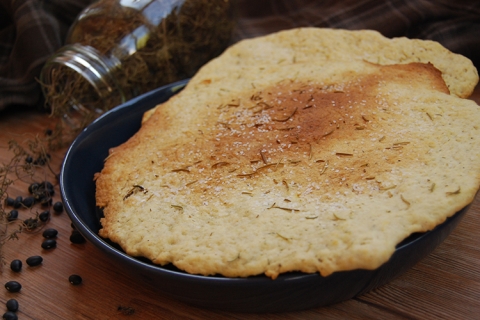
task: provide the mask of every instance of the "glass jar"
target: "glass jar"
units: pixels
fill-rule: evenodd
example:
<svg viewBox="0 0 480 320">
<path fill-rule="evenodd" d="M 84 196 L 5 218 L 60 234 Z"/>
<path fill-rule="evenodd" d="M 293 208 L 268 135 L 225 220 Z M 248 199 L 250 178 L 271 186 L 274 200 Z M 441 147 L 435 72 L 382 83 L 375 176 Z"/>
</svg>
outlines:
<svg viewBox="0 0 480 320">
<path fill-rule="evenodd" d="M 190 77 L 205 63 L 219 54 L 229 45 L 235 23 L 235 0 L 100 0 L 84 9 L 71 27 L 64 46 L 45 63 L 40 76 L 40 81 L 46 102 L 50 107 L 54 115 L 62 116 L 73 122 L 72 111 L 82 116 L 82 122 L 89 122 L 102 113 L 134 97 L 169 83 Z"/>
</svg>

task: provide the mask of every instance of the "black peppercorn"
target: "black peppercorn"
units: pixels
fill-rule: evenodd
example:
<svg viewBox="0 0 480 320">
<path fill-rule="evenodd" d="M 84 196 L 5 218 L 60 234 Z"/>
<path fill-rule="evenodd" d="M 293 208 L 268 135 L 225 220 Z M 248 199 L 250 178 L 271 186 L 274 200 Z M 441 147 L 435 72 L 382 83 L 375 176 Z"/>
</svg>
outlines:
<svg viewBox="0 0 480 320">
<path fill-rule="evenodd" d="M 35 194 L 39 188 L 41 186 L 37 183 L 33 183 L 29 185 L 28 190 L 30 194 Z"/>
<path fill-rule="evenodd" d="M 32 194 L 36 201 L 42 204 L 42 206 L 48 206 L 52 204 L 52 201 L 51 197 L 55 194 L 53 185 L 49 182 L 47 181 L 43 181 L 45 182 L 38 183 L 34 183 L 30 185 L 29 190 Z"/>
<path fill-rule="evenodd" d="M 25 162 L 29 164 L 31 164 L 33 162 L 33 158 L 30 156 L 28 156 L 25 158 Z"/>
<path fill-rule="evenodd" d="M 41 245 L 42 248 L 47 250 L 56 248 L 57 243 L 55 239 L 48 239 L 44 241 L 43 241 Z"/>
<path fill-rule="evenodd" d="M 40 221 L 44 222 L 48 221 L 48 220 L 50 216 L 50 212 L 47 210 L 42 212 L 41 212 L 38 217 Z"/>
<path fill-rule="evenodd" d="M 9 221 L 13 221 L 17 219 L 18 217 L 18 211 L 16 209 L 12 209 L 8 214 L 7 216 L 7 220 Z"/>
<path fill-rule="evenodd" d="M 43 237 L 49 239 L 55 238 L 58 234 L 58 231 L 56 229 L 52 228 L 47 228 L 49 229 L 44 230 L 42 234 Z"/>
<path fill-rule="evenodd" d="M 53 210 L 58 214 L 63 212 L 64 206 L 63 208 L 63 203 L 59 201 L 57 202 L 53 205 Z"/>
<path fill-rule="evenodd" d="M 82 279 L 81 276 L 73 274 L 69 276 L 69 282 L 73 285 L 78 285 L 82 283 Z"/>
<path fill-rule="evenodd" d="M 13 272 L 20 272 L 22 268 L 22 261 L 18 259 L 11 260 L 10 267 Z"/>
<path fill-rule="evenodd" d="M 38 165 L 42 166 L 46 164 L 50 159 L 51 158 L 50 154 L 41 154 L 33 163 L 36 165 Z"/>
<path fill-rule="evenodd" d="M 30 196 L 31 197 L 27 197 L 23 198 L 22 203 L 22 205 L 28 208 L 31 208 L 35 203 L 35 198 Z"/>
<path fill-rule="evenodd" d="M 20 196 L 19 196 L 15 198 L 14 202 L 13 207 L 17 209 L 21 207 L 23 198 Z"/>
<path fill-rule="evenodd" d="M 18 320 L 18 316 L 16 315 L 17 314 L 11 311 L 8 311 L 3 314 L 2 319 L 7 320 Z"/>
<path fill-rule="evenodd" d="M 70 237 L 70 241 L 75 244 L 82 244 L 86 242 L 85 238 L 83 236 L 79 231 L 75 230 L 73 230 Z"/>
<path fill-rule="evenodd" d="M 26 262 L 27 264 L 32 267 L 40 265 L 43 261 L 43 258 L 40 256 L 32 256 L 28 258 L 27 257 Z"/>
<path fill-rule="evenodd" d="M 9 299 L 6 303 L 7 310 L 13 312 L 14 312 L 18 311 L 19 305 L 18 301 L 15 299 Z"/>
<path fill-rule="evenodd" d="M 39 186 L 40 186 L 41 190 L 42 189 L 46 192 L 51 196 L 54 195 L 54 188 L 53 184 L 48 181 L 43 181 L 45 182 L 41 182 Z"/>
<path fill-rule="evenodd" d="M 9 282 L 5 283 L 5 288 L 10 292 L 18 292 L 20 291 L 22 287 L 20 283 L 16 281 L 7 281 Z"/>
<path fill-rule="evenodd" d="M 9 207 L 13 207 L 15 203 L 15 199 L 11 198 L 12 197 L 7 197 L 5 200 L 5 205 Z"/>
</svg>

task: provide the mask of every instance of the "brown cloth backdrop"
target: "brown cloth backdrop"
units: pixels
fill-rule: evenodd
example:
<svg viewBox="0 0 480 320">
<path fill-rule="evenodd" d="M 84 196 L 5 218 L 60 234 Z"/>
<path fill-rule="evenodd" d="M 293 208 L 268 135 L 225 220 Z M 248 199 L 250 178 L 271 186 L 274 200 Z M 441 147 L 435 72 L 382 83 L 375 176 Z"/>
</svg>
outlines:
<svg viewBox="0 0 480 320">
<path fill-rule="evenodd" d="M 285 29 L 307 26 L 355 29 L 374 29 L 389 37 L 407 36 L 411 38 L 428 39 L 438 41 L 452 51 L 467 56 L 480 66 L 480 1 L 474 0 L 329 0 L 238 0 L 239 8 L 239 16 L 238 27 L 234 35 L 234 41 L 266 34 Z M 36 80 L 46 59 L 62 46 L 67 30 L 80 10 L 93 1 L 89 0 L 0 0 L 0 110 L 13 106 L 32 107 L 39 107 L 43 106 L 40 86 Z"/>
<path fill-rule="evenodd" d="M 89 0 L 0 0 L 0 110 L 9 107 L 42 106 L 42 96 L 40 86 L 36 79 L 46 59 L 56 51 L 63 43 L 70 25 L 81 10 L 93 1 Z"/>
</svg>

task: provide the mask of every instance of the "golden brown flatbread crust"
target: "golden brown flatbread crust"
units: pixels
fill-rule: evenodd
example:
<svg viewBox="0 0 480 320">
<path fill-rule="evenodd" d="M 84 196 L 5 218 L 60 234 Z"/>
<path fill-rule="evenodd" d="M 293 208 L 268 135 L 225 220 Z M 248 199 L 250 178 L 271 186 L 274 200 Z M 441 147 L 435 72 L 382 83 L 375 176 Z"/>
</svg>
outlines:
<svg viewBox="0 0 480 320">
<path fill-rule="evenodd" d="M 263 273 L 272 278 L 289 271 L 318 272 L 325 276 L 337 271 L 357 269 L 375 269 L 389 259 L 398 243 L 412 233 L 430 230 L 473 200 L 480 183 L 480 109 L 474 102 L 450 95 L 441 72 L 430 63 L 380 65 L 360 60 L 326 62 L 322 59 L 290 59 L 290 63 L 264 63 L 234 64 L 221 56 L 204 67 L 181 93 L 156 108 L 137 134 L 124 144 L 112 149 L 103 169 L 96 177 L 97 205 L 105 209 L 100 235 L 118 243 L 129 255 L 146 257 L 161 265 L 172 263 L 186 272 L 205 275 L 219 274 L 230 277 L 244 277 Z"/>
</svg>

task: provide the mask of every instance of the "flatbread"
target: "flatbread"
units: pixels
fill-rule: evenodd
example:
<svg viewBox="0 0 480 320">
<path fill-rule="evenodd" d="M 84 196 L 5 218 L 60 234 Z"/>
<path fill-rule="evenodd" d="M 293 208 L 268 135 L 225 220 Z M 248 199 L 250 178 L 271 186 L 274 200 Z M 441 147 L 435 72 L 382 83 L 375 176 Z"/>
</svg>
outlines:
<svg viewBox="0 0 480 320">
<path fill-rule="evenodd" d="M 184 271 L 195 274 L 243 277 L 264 274 L 274 279 L 281 273 L 297 271 L 327 275 L 337 271 L 378 268 L 391 257 L 397 244 L 414 232 L 424 232 L 432 229 L 472 201 L 480 185 L 480 109 L 475 103 L 450 94 L 443 73 L 430 63 L 382 65 L 358 59 L 343 61 L 316 59 L 316 55 L 298 54 L 287 63 L 255 63 L 255 59 L 232 64 L 231 53 L 239 49 L 233 46 L 224 61 L 222 56 L 203 67 L 183 91 L 158 107 L 130 140 L 112 150 L 101 173 L 96 175 L 96 201 L 104 212 L 100 235 L 117 243 L 130 255 L 146 257 L 158 265 L 172 264 Z M 298 52 L 292 37 L 288 51 Z M 280 52 L 270 60 L 279 61 L 286 57 Z M 308 51 L 300 41 L 298 51 Z M 241 52 L 255 57 L 254 52 Z"/>
</svg>

